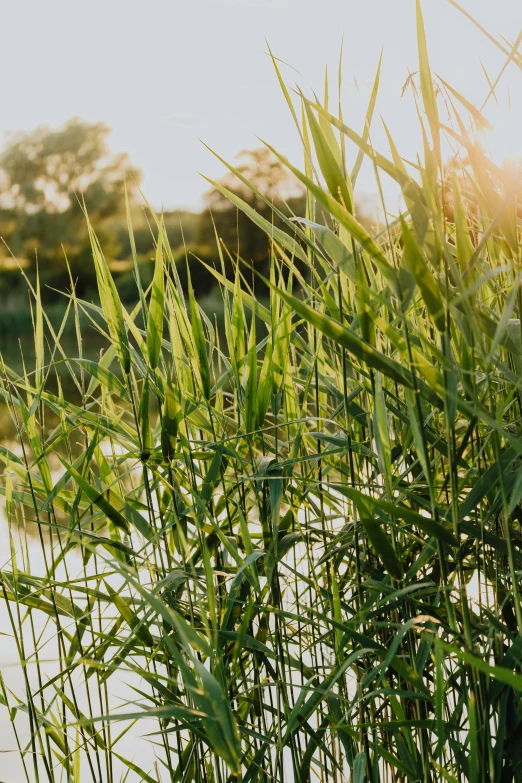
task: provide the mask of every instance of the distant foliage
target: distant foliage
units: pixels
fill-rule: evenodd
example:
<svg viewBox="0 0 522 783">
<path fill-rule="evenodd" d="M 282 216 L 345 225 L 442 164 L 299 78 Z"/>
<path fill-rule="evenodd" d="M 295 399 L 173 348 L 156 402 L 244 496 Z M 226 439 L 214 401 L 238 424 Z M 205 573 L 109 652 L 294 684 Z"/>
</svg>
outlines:
<svg viewBox="0 0 522 783">
<path fill-rule="evenodd" d="M 131 195 L 140 179 L 140 171 L 131 166 L 125 154 L 110 155 L 106 141 L 110 130 L 104 123 L 91 124 L 75 118 L 56 130 L 41 126 L 32 131 L 12 135 L 0 157 L 0 232 L 7 246 L 2 252 L 4 256 L 10 252 L 32 267 L 39 256 L 42 278 L 54 284 L 67 282 L 66 255 L 82 292 L 89 285 L 89 274 L 85 271 L 92 268 L 90 244 L 83 208 L 87 210 L 91 222 L 104 242 L 109 256 L 116 257 L 122 252 L 114 227 L 114 219 L 125 214 L 125 176 Z"/>
</svg>

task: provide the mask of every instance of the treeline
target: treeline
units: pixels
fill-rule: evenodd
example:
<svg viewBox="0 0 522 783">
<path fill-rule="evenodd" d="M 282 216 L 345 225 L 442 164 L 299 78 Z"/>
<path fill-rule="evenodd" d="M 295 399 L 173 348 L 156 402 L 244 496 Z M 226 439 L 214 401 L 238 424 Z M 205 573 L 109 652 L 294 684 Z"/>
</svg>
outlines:
<svg viewBox="0 0 522 783">
<path fill-rule="evenodd" d="M 92 124 L 74 118 L 57 130 L 44 127 L 11 136 L 0 157 L 0 295 L 7 310 L 26 306 L 27 289 L 20 270 L 33 281 L 38 270 L 43 296 L 47 302 L 60 301 L 58 291 L 70 288 L 72 278 L 79 296 L 96 299 L 96 285 L 86 218 L 87 214 L 112 268 L 122 298 L 127 304 L 135 299 L 136 291 L 126 215 L 126 190 L 129 203 L 142 282 L 146 285 L 152 278 L 153 234 L 143 199 L 139 192 L 141 173 L 124 154 L 110 155 L 107 144 L 109 128 L 102 123 Z M 266 234 L 228 200 L 219 189 L 211 187 L 205 195 L 206 208 L 200 213 L 181 211 L 165 212 L 163 217 L 182 282 L 186 282 L 188 268 L 192 269 L 192 282 L 198 296 L 209 295 L 217 281 L 204 265 L 215 266 L 219 259 L 216 236 L 222 244 L 227 274 L 231 271 L 238 254 L 261 272 L 267 272 L 269 245 Z M 255 185 L 257 193 L 243 185 L 238 177 L 229 172 L 219 184 L 235 193 L 268 220 L 279 223 L 270 203 L 286 214 L 303 214 L 304 198 L 298 184 L 266 149 L 240 152 L 236 168 Z"/>
</svg>

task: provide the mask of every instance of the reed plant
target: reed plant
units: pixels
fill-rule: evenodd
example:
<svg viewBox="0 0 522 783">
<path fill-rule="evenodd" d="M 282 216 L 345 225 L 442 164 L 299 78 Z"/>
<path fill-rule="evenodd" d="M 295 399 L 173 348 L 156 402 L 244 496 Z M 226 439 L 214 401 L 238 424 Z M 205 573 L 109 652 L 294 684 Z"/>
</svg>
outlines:
<svg viewBox="0 0 522 783">
<path fill-rule="evenodd" d="M 388 157 L 371 145 L 371 126 L 379 80 L 378 72 L 361 134 L 330 109 L 332 99 L 309 98 L 286 87 L 275 58 L 273 64 L 304 147 L 302 170 L 272 150 L 307 189 L 307 213 L 293 218 L 277 214 L 285 229 L 274 227 L 234 194 L 212 183 L 265 231 L 271 254 L 270 279 L 263 279 L 215 237 L 221 263 L 211 270 L 223 295 L 224 330 L 197 305 L 190 282 L 183 291 L 161 216 L 147 207 L 156 239 L 153 284 L 143 291 L 130 224 L 138 303 L 130 313 L 122 306 L 101 246 L 90 228 L 100 305 L 78 299 L 72 279 L 66 312 L 77 324 L 77 355 L 65 355 L 60 336 L 42 307 L 38 282 L 31 290 L 35 364 L 18 373 L 2 362 L 0 390 L 16 430 L 16 440 L 0 448 L 8 534 L 0 574 L 0 590 L 5 603 L 3 632 L 15 644 L 21 679 L 17 690 L 6 667 L 0 680 L 0 700 L 20 762 L 20 780 L 68 783 L 132 780 L 211 783 L 449 781 L 522 781 L 522 508 L 522 320 L 521 196 L 519 170 L 491 162 L 480 143 L 487 106 L 480 110 L 430 72 L 421 9 L 417 3 L 418 119 L 424 142 L 423 156 L 412 163 L 401 157 L 390 136 Z M 398 217 L 385 215 L 374 236 L 356 219 L 353 190 L 364 160 L 401 188 L 404 209 Z M 98 362 L 83 357 L 81 320 L 88 319 L 106 346 Z M 124 740 L 145 732 L 154 760 L 146 764 Z M 517 46 L 492 38 L 508 61 L 522 68 Z M 115 681 L 128 685 L 124 700 L 115 695 Z M 355 166 L 348 171 L 349 148 L 357 150 Z M 224 276 L 232 260 L 236 278 Z"/>
</svg>

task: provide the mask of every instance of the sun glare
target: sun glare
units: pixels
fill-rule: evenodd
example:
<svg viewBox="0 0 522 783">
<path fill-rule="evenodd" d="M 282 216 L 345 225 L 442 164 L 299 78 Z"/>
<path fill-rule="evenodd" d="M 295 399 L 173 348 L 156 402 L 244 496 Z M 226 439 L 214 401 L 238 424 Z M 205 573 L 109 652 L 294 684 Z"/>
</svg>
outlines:
<svg viewBox="0 0 522 783">
<path fill-rule="evenodd" d="M 499 106 L 495 107 L 493 122 L 493 129 L 486 132 L 486 142 L 489 147 L 492 157 L 497 163 L 501 163 L 505 160 L 522 158 L 522 109 L 518 106 Z"/>
</svg>

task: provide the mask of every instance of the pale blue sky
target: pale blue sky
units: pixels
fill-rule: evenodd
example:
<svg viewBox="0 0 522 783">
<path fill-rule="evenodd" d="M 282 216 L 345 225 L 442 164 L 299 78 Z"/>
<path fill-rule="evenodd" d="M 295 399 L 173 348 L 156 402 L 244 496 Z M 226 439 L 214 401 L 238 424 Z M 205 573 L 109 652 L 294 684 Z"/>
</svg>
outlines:
<svg viewBox="0 0 522 783">
<path fill-rule="evenodd" d="M 411 101 L 399 98 L 408 70 L 416 70 L 414 0 L 146 0 L 15 0 L 0 0 L 2 31 L 0 62 L 3 75 L 0 132 L 31 128 L 40 123 L 56 125 L 75 114 L 91 121 L 105 120 L 113 129 L 111 144 L 114 150 L 126 150 L 145 173 L 144 190 L 156 206 L 198 206 L 204 185 L 196 171 L 218 177 L 223 168 L 198 141 L 198 136 L 229 160 L 242 148 L 256 146 L 255 132 L 298 162 L 299 142 L 266 53 L 265 37 L 276 55 L 302 72 L 300 77 L 287 67 L 284 72 L 291 84 L 296 80 L 307 90 L 322 89 L 325 64 L 335 73 L 342 34 L 345 39 L 343 107 L 345 120 L 359 130 L 381 47 L 384 51 L 383 75 L 378 110 L 388 123 L 403 154 L 413 156 L 416 142 Z M 479 59 L 495 78 L 504 58 L 447 0 L 423 0 L 432 69 L 479 104 L 488 90 Z M 488 115 L 501 129 L 493 142 L 494 152 L 522 153 L 522 75 L 511 65 L 503 84 L 500 109 L 492 101 Z M 513 41 L 522 26 L 522 0 L 461 0 L 461 4 L 489 29 Z M 373 137 L 375 147 L 386 149 L 378 116 Z M 371 191 L 369 176 L 362 178 L 361 186 Z M 513 106 L 509 122 L 508 98 Z"/>
</svg>

